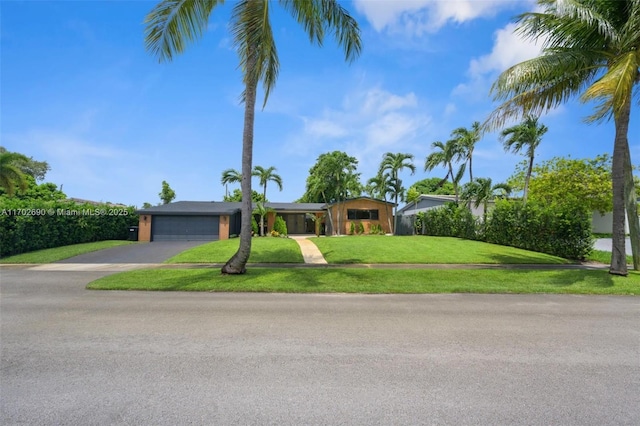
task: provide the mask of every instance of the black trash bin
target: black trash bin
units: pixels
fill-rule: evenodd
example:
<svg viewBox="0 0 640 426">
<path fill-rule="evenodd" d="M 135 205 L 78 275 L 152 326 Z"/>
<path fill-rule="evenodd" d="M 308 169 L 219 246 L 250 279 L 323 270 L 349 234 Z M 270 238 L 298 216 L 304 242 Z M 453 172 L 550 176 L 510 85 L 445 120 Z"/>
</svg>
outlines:
<svg viewBox="0 0 640 426">
<path fill-rule="evenodd" d="M 139 226 L 130 226 L 129 229 L 128 240 L 131 241 L 138 241 L 138 238 Z"/>
</svg>

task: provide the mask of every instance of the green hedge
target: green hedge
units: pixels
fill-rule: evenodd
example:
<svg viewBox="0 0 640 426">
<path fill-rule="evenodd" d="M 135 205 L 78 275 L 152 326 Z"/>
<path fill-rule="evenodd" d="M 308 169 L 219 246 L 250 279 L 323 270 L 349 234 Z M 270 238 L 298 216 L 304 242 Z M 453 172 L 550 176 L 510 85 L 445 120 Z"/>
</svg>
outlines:
<svg viewBox="0 0 640 426">
<path fill-rule="evenodd" d="M 417 215 L 416 226 L 416 232 L 420 234 L 436 236 L 450 236 L 468 239 L 478 239 L 478 233 L 479 225 L 478 221 L 467 208 L 458 205 L 454 203 L 447 203 L 441 208 L 435 208 L 426 212 L 422 212 Z"/>
<path fill-rule="evenodd" d="M 555 255 L 570 259 L 584 260 L 589 254 L 593 246 L 593 239 L 591 231 L 591 213 L 581 206 L 551 205 L 545 206 L 532 203 L 523 204 L 519 202 L 513 202 L 502 200 L 497 202 L 495 207 L 490 213 L 484 232 L 484 240 L 488 242 L 516 247 Z"/>
<path fill-rule="evenodd" d="M 593 246 L 593 238 L 591 232 L 591 215 L 585 208 L 554 205 L 548 206 L 537 205 L 531 202 L 525 205 L 518 201 L 498 200 L 494 209 L 489 212 L 487 222 L 483 223 L 474 217 L 467 207 L 453 203 L 419 214 L 416 223 L 418 233 L 436 236 L 450 236 L 478 240 L 550 254 L 570 259 L 583 260 L 589 255 Z"/>
<path fill-rule="evenodd" d="M 23 200 L 4 197 L 0 197 L 0 257 L 72 244 L 106 240 L 127 240 L 129 227 L 138 224 L 138 217 L 133 207 L 117 207 L 106 205 L 80 204 L 65 201 Z"/>
</svg>

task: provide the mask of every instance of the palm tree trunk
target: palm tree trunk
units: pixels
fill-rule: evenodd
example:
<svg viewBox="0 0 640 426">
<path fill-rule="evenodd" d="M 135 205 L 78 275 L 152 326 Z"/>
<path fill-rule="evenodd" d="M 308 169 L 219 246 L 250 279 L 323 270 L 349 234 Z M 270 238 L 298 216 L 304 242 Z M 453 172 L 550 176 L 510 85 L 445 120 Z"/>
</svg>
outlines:
<svg viewBox="0 0 640 426">
<path fill-rule="evenodd" d="M 469 170 L 470 182 L 473 182 L 472 167 L 472 152 L 470 152 L 469 157 Z"/>
<path fill-rule="evenodd" d="M 632 166 L 629 148 L 627 139 L 627 144 L 625 152 L 624 176 L 625 180 L 625 202 L 628 222 L 632 253 L 633 267 L 636 271 L 640 270 L 640 222 L 638 212 L 636 193 L 634 186 L 634 182 L 632 170 Z"/>
<path fill-rule="evenodd" d="M 527 200 L 529 183 L 532 172 L 534 160 L 534 156 L 530 156 L 529 161 L 528 169 L 527 173 L 525 177 L 525 181 L 523 199 L 523 204 L 526 204 Z"/>
<path fill-rule="evenodd" d="M 396 235 L 397 225 L 397 216 L 398 194 L 396 193 L 394 200 L 395 205 L 393 209 L 393 218 L 394 216 L 393 225 L 393 229 L 392 234 L 395 235 Z"/>
<path fill-rule="evenodd" d="M 626 102 L 623 108 L 618 114 L 614 114 L 614 118 L 616 131 L 614 145 L 612 164 L 613 206 L 612 235 L 612 255 L 609 274 L 628 276 L 626 260 L 625 239 L 625 181 L 624 171 L 626 151 L 628 147 L 627 136 L 630 112 L 630 102 Z"/>
<path fill-rule="evenodd" d="M 335 231 L 333 219 L 330 206 L 327 208 L 327 212 L 329 219 L 331 231 L 331 233 L 329 234 L 333 235 Z M 328 206 L 327 200 L 325 195 L 324 191 L 322 191 L 322 195 L 326 206 L 327 205 Z M 325 235 L 327 235 L 326 228 L 325 226 Z"/>
<path fill-rule="evenodd" d="M 261 215 L 260 226 L 260 230 L 259 234 L 260 236 L 264 236 L 264 215 Z M 266 206 L 266 185 L 265 183 L 263 190 L 263 202 Z"/>
<path fill-rule="evenodd" d="M 242 178 L 241 187 L 242 193 L 240 242 L 238 250 L 227 262 L 221 269 L 222 274 L 244 274 L 246 271 L 246 264 L 250 255 L 252 241 L 251 236 L 252 228 L 251 224 L 252 214 L 251 180 L 252 166 L 253 141 L 257 80 L 250 77 L 246 78 L 251 79 L 245 83 L 245 107 L 242 156 Z M 254 54 L 250 53 L 247 68 L 251 71 L 256 65 L 257 59 Z M 248 75 L 253 74 L 249 71 Z"/>
</svg>

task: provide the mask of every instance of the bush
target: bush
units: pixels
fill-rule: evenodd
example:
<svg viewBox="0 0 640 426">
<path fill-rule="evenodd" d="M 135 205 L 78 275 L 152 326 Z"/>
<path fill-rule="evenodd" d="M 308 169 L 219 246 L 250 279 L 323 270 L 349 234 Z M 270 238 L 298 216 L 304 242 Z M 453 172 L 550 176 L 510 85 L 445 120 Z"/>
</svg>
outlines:
<svg viewBox="0 0 640 426">
<path fill-rule="evenodd" d="M 252 235 L 259 235 L 259 227 L 257 222 L 255 218 L 256 217 L 252 215 L 252 219 L 251 223 L 252 229 Z"/>
<path fill-rule="evenodd" d="M 471 214 L 470 210 L 463 206 L 459 206 L 454 203 L 449 203 L 442 207 L 419 213 L 416 220 L 416 228 L 426 235 L 439 236 L 447 236 L 478 240 L 550 254 L 570 259 L 583 260 L 592 251 L 593 239 L 591 232 L 591 214 L 584 206 L 575 207 L 564 205 L 543 206 L 530 202 L 525 205 L 518 201 L 498 200 L 495 207 L 489 214 L 486 223 L 482 223 Z"/>
<path fill-rule="evenodd" d="M 276 216 L 273 228 L 274 232 L 275 231 L 280 235 L 284 236 L 288 235 L 287 228 L 286 224 L 284 220 L 281 216 Z"/>
<path fill-rule="evenodd" d="M 377 234 L 381 234 L 383 233 L 382 226 L 379 224 L 371 224 L 369 231 L 369 234 L 375 235 Z"/>
<path fill-rule="evenodd" d="M 362 222 L 357 222 L 356 227 L 356 232 L 358 235 L 362 235 L 365 231 L 364 226 Z"/>
<path fill-rule="evenodd" d="M 550 254 L 570 259 L 581 260 L 585 259 L 592 250 L 593 240 L 591 233 L 591 213 L 583 206 L 553 205 L 541 205 L 530 202 L 525 205 L 520 202 L 502 200 L 497 202 L 495 207 L 489 215 L 485 228 L 485 241 L 498 244 L 511 246 Z"/>
<path fill-rule="evenodd" d="M 349 235 L 354 235 L 355 231 L 355 224 L 354 222 L 350 222 Z"/>
<path fill-rule="evenodd" d="M 466 207 L 457 205 L 456 203 L 448 203 L 441 207 L 418 213 L 416 221 L 416 230 L 425 235 L 438 236 L 449 236 L 470 239 L 478 239 L 478 221 Z"/>
<path fill-rule="evenodd" d="M 0 197 L 0 257 L 23 253 L 42 249 L 58 247 L 73 244 L 106 240 L 124 240 L 128 238 L 128 230 L 130 226 L 137 225 L 139 220 L 134 207 L 116 207 L 108 205 L 79 204 L 62 200 L 23 200 L 12 198 Z"/>
</svg>

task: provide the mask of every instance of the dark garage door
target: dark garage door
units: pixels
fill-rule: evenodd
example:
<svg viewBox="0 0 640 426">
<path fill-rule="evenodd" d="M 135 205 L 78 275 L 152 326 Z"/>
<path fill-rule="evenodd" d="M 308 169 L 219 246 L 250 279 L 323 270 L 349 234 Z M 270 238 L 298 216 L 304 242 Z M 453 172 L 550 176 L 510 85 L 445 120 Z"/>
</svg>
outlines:
<svg viewBox="0 0 640 426">
<path fill-rule="evenodd" d="M 219 236 L 219 216 L 154 216 L 152 222 L 152 241 L 208 241 L 217 240 Z"/>
</svg>

